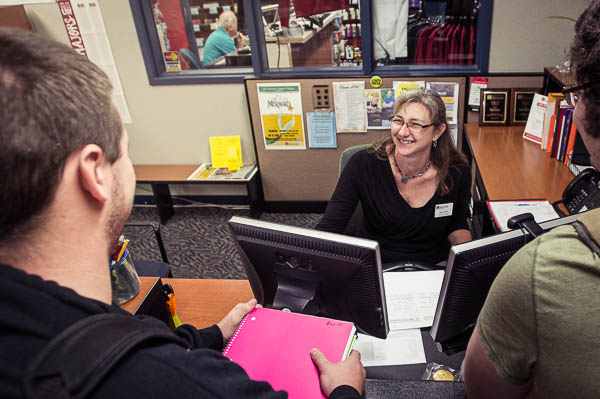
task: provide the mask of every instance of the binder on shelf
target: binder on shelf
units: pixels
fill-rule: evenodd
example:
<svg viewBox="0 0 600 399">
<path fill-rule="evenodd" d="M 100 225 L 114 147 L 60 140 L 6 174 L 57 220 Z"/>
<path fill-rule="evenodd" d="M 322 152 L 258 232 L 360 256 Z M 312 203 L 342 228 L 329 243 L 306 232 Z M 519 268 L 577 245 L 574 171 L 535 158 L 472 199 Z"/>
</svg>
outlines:
<svg viewBox="0 0 600 399">
<path fill-rule="evenodd" d="M 547 113 L 546 117 L 551 118 L 547 126 L 545 123 L 546 133 L 545 141 L 545 145 L 541 146 L 548 152 L 551 152 L 553 141 L 556 123 L 556 119 L 557 119 L 561 101 L 564 100 L 564 95 L 561 93 L 548 93 L 548 100 Z"/>
<path fill-rule="evenodd" d="M 331 361 L 336 363 L 343 360 L 349 355 L 356 336 L 355 324 L 349 322 L 265 308 L 255 308 L 245 316 L 223 352 L 225 356 L 240 365 L 253 380 L 267 381 L 274 389 L 287 391 L 290 399 L 315 398 L 324 398 L 320 388 L 319 373 L 310 356 L 310 349 L 317 348 Z"/>
</svg>

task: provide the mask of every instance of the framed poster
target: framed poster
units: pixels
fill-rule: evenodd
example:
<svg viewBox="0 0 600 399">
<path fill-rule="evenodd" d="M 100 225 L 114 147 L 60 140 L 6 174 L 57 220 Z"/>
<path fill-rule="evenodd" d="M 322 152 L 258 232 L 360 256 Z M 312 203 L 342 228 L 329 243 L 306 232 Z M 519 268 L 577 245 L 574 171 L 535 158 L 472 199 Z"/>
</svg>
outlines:
<svg viewBox="0 0 600 399">
<path fill-rule="evenodd" d="M 511 101 L 510 124 L 515 125 L 522 125 L 526 124 L 535 94 L 540 92 L 540 89 L 536 88 L 511 88 Z"/>
<path fill-rule="evenodd" d="M 482 125 L 501 126 L 509 124 L 510 96 L 510 89 L 490 89 L 486 88 L 481 90 L 481 102 L 479 114 L 479 124 Z"/>
</svg>

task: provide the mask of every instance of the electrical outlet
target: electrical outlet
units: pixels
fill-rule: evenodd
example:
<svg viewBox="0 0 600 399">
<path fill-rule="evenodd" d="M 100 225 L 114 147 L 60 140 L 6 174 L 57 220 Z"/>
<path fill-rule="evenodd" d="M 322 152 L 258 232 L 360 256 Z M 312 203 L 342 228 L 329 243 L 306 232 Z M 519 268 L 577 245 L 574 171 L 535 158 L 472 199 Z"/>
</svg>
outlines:
<svg viewBox="0 0 600 399">
<path fill-rule="evenodd" d="M 313 109 L 331 109 L 330 96 L 330 90 L 329 85 L 313 85 Z"/>
</svg>

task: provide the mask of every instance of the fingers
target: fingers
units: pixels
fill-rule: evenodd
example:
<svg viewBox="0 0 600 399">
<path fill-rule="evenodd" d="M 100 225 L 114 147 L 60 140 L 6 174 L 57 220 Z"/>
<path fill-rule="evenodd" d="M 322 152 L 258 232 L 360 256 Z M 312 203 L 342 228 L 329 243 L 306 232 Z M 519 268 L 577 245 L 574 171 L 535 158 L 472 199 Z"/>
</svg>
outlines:
<svg viewBox="0 0 600 399">
<path fill-rule="evenodd" d="M 310 352 L 311 357 L 313 361 L 319 370 L 320 374 L 324 372 L 324 370 L 330 363 L 328 359 L 326 357 L 321 351 L 316 348 L 312 348 Z"/>
<path fill-rule="evenodd" d="M 348 357 L 353 359 L 355 358 L 360 362 L 361 357 L 360 352 L 357 351 L 353 349 Z"/>
</svg>

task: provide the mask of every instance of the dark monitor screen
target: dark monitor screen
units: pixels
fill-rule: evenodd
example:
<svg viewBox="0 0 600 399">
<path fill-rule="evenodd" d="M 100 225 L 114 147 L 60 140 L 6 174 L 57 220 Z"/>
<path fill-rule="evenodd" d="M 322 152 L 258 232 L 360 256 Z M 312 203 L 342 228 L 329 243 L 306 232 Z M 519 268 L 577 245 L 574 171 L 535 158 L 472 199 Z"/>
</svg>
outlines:
<svg viewBox="0 0 600 399">
<path fill-rule="evenodd" d="M 379 244 L 374 241 L 241 217 L 231 217 L 229 225 L 255 297 L 262 306 L 354 322 L 359 331 L 381 338 L 386 338 L 389 328 L 379 248 Z"/>
<path fill-rule="evenodd" d="M 506 262 L 524 245 L 533 239 L 528 233 L 520 230 L 512 230 L 507 232 L 457 245 L 451 248 L 431 331 L 431 335 L 441 351 L 451 354 L 465 349 L 493 281 Z M 574 222 L 580 215 L 574 215 L 545 222 L 540 224 L 543 231 L 547 231 L 557 226 Z"/>
</svg>

